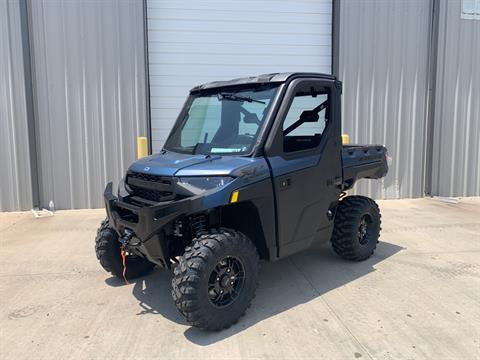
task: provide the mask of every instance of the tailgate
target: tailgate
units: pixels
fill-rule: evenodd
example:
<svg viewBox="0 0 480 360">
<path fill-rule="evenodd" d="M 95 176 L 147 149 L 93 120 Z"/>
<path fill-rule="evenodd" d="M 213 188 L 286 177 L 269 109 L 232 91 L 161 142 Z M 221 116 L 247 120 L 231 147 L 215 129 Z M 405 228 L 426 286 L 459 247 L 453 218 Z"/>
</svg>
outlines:
<svg viewBox="0 0 480 360">
<path fill-rule="evenodd" d="M 388 171 L 387 157 L 388 155 L 386 147 L 379 145 L 343 145 L 342 150 L 343 178 L 344 187 L 349 188 L 360 178 L 377 179 L 384 177 Z"/>
</svg>

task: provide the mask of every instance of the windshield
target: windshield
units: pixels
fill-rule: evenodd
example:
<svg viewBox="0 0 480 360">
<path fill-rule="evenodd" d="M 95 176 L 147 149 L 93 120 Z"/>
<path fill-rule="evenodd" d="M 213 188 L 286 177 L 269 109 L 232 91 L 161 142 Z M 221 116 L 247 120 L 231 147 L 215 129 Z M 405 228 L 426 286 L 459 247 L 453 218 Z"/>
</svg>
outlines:
<svg viewBox="0 0 480 360">
<path fill-rule="evenodd" d="M 185 117 L 176 124 L 165 144 L 165 149 L 176 152 L 191 154 L 221 154 L 240 155 L 250 153 L 257 139 L 259 130 L 264 122 L 272 101 L 278 89 L 278 84 L 267 87 L 252 89 L 242 89 L 223 91 L 216 93 L 193 95 L 188 103 Z"/>
</svg>

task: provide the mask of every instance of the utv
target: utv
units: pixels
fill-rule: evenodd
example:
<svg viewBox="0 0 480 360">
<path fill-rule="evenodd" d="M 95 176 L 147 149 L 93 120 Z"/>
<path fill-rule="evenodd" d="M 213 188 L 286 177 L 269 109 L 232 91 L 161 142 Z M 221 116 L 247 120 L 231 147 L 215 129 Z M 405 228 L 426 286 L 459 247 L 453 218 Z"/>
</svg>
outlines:
<svg viewBox="0 0 480 360">
<path fill-rule="evenodd" d="M 134 162 L 119 185 L 116 197 L 112 191 L 112 182 L 107 185 L 104 194 L 107 216 L 97 233 L 95 250 L 98 259 L 105 270 L 125 280 L 147 274 L 155 265 L 165 268 L 173 268 L 172 295 L 177 308 L 191 325 L 204 329 L 215 330 L 225 328 L 236 322 L 249 306 L 257 285 L 260 260 L 275 261 L 306 249 L 314 242 L 330 241 L 335 252 L 345 259 L 359 261 L 367 259 L 375 250 L 380 230 L 380 211 L 375 201 L 363 196 L 344 196 L 359 178 L 379 179 L 387 174 L 387 149 L 380 145 L 341 145 L 341 100 L 342 84 L 334 76 L 314 73 L 277 73 L 204 84 L 193 88 L 162 150 L 158 153 Z"/>
</svg>

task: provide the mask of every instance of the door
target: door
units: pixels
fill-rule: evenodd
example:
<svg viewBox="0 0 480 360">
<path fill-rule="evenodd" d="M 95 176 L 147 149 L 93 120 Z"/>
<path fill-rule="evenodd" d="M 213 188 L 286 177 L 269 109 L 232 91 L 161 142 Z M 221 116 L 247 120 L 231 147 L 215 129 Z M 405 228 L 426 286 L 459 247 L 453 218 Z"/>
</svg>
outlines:
<svg viewBox="0 0 480 360">
<path fill-rule="evenodd" d="M 299 1 L 291 0 L 207 0 L 203 1 L 193 0 L 176 1 L 160 0 L 147 0 L 148 57 L 153 151 L 159 151 L 163 145 L 190 89 L 196 85 L 207 82 L 275 72 L 300 71 L 309 72 L 318 71 L 331 74 L 332 50 L 332 0 Z"/>
<path fill-rule="evenodd" d="M 286 256 L 309 247 L 313 241 L 321 240 L 326 241 L 330 238 L 333 227 L 333 208 L 337 203 L 340 192 L 339 186 L 342 178 L 340 129 L 339 102 L 339 90 L 335 89 L 334 80 L 295 80 L 290 84 L 266 146 L 267 157 L 272 170 L 276 200 L 277 220 L 277 235 L 280 257 Z"/>
</svg>

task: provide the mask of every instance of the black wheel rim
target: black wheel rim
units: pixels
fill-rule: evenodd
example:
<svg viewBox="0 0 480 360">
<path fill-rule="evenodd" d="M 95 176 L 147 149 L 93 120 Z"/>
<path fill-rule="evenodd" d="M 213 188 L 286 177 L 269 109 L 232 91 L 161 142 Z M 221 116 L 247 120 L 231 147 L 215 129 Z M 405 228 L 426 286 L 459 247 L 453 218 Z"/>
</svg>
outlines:
<svg viewBox="0 0 480 360">
<path fill-rule="evenodd" d="M 363 215 L 360 221 L 357 234 L 359 243 L 363 246 L 367 244 L 369 241 L 369 233 L 371 221 L 371 217 L 367 214 Z"/>
<path fill-rule="evenodd" d="M 217 263 L 210 275 L 208 283 L 208 296 L 211 303 L 217 307 L 226 307 L 236 300 L 243 289 L 245 276 L 244 267 L 242 263 L 238 258 L 231 256 L 227 256 Z"/>
</svg>

